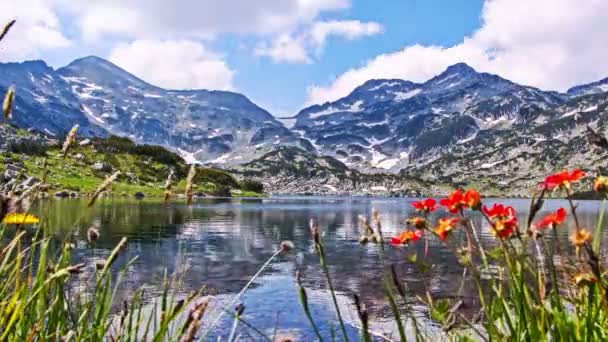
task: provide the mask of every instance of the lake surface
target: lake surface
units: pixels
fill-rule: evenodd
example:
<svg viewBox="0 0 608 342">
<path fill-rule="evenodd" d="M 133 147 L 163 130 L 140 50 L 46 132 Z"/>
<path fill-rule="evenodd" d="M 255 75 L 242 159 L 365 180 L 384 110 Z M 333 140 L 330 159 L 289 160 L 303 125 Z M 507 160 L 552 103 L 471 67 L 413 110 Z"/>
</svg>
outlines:
<svg viewBox="0 0 608 342">
<path fill-rule="evenodd" d="M 75 259 L 92 263 L 106 256 L 124 235 L 128 238 L 128 247 L 118 260 L 117 267 L 125 266 L 130 259 L 137 257 L 124 276 L 118 298 L 128 298 L 136 288 L 145 287 L 147 301 L 153 303 L 162 289 L 163 274 L 176 272 L 184 277 L 179 291 L 181 296 L 205 286 L 216 291 L 220 300 L 226 303 L 240 290 L 284 240 L 294 241 L 295 250 L 276 259 L 240 300 L 245 306 L 244 319 L 270 336 L 276 328 L 280 336 L 292 336 L 298 340 L 314 340 L 314 335 L 308 324 L 298 300 L 295 273 L 298 269 L 307 290 L 314 317 L 324 336 L 329 337 L 332 327 L 339 332 L 332 303 L 311 240 L 308 224 L 311 218 L 317 218 L 321 228 L 332 276 L 339 294 L 338 300 L 350 333 L 356 341 L 359 324 L 351 294 L 359 294 L 370 311 L 374 330 L 390 336 L 394 331 L 382 286 L 382 271 L 378 261 L 378 246 L 371 244 L 363 246 L 358 243 L 361 232 L 358 215 L 370 216 L 374 207 L 380 211 L 385 238 L 396 234 L 404 228 L 403 221 L 414 213 L 410 204 L 415 199 L 304 197 L 275 197 L 263 199 L 202 199 L 189 207 L 179 202 L 165 207 L 161 202 L 128 200 L 102 200 L 93 208 L 87 209 L 85 200 L 51 200 L 43 202 L 37 210 L 48 222 L 54 234 L 61 238 L 71 237 L 76 242 Z M 424 255 L 424 243 L 402 248 L 388 247 L 385 254 L 388 263 L 396 265 L 398 273 L 414 294 L 422 296 L 428 291 L 436 298 L 454 298 L 461 285 L 462 270 L 450 251 L 433 238 L 430 243 L 427 261 L 434 266 L 424 275 L 417 266 L 408 261 L 410 254 Z M 579 201 L 579 210 L 582 225 L 593 229 L 602 203 L 594 201 Z M 529 200 L 508 199 L 499 201 L 517 208 L 521 223 L 525 221 Z M 495 244 L 494 238 L 479 217 L 474 222 L 480 229 L 480 237 L 485 245 Z M 99 240 L 93 248 L 86 241 L 86 229 L 93 224 L 102 232 Z M 543 213 L 568 205 L 564 200 L 546 201 Z M 568 228 L 560 229 L 559 241 L 567 253 L 571 252 L 568 241 Z M 232 319 L 228 317 L 221 322 L 217 335 L 228 336 Z M 473 297 L 466 296 L 474 290 L 465 283 L 463 291 L 465 304 L 474 307 Z M 425 308 L 412 299 L 420 320 L 426 320 Z M 243 327 L 243 340 L 257 340 L 255 333 Z M 208 340 L 217 340 L 216 336 L 210 336 Z M 485 200 L 490 205 L 495 200 Z M 435 216 L 446 215 L 442 211 Z"/>
</svg>

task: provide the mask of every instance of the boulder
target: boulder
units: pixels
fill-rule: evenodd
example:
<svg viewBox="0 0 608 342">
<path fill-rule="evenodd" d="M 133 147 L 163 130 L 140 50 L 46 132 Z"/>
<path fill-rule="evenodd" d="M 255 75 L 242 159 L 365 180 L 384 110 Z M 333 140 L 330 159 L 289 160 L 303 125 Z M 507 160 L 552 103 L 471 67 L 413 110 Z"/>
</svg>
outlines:
<svg viewBox="0 0 608 342">
<path fill-rule="evenodd" d="M 145 196 L 146 195 L 142 192 L 136 192 L 134 195 L 136 199 L 143 199 Z"/>
<path fill-rule="evenodd" d="M 68 191 L 64 190 L 63 191 L 59 191 L 55 193 L 55 197 L 62 198 L 67 198 L 71 195 L 70 194 Z"/>
<path fill-rule="evenodd" d="M 86 146 L 91 144 L 91 140 L 89 139 L 85 139 L 79 142 L 79 146 Z"/>
<path fill-rule="evenodd" d="M 32 177 L 28 177 L 21 185 L 25 188 L 30 188 L 34 185 L 41 182 L 41 181 L 39 178 L 31 176 Z"/>
<path fill-rule="evenodd" d="M 112 171 L 112 167 L 109 163 L 103 162 L 95 162 L 97 163 L 93 164 L 92 169 L 95 171 L 107 172 L 111 172 Z"/>
<path fill-rule="evenodd" d="M 138 178 L 137 180 L 137 175 L 131 172 L 128 172 L 125 174 L 126 176 L 129 180 L 129 181 L 133 182 L 137 182 Z"/>
</svg>

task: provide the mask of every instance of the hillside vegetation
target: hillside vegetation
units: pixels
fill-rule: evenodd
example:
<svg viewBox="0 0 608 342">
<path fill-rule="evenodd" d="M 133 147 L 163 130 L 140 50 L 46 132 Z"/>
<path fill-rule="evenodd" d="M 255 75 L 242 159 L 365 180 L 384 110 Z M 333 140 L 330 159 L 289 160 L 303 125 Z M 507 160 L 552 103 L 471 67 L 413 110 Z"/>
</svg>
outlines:
<svg viewBox="0 0 608 342">
<path fill-rule="evenodd" d="M 45 174 L 53 192 L 61 192 L 65 191 L 86 194 L 93 192 L 100 182 L 111 174 L 117 171 L 122 172 L 112 189 L 116 195 L 133 195 L 137 193 L 152 197 L 163 197 L 167 177 L 173 172 L 174 193 L 181 194 L 185 191 L 185 180 L 189 167 L 180 156 L 160 146 L 138 145 L 126 138 L 112 136 L 108 138 L 97 138 L 90 140 L 76 142 L 64 158 L 61 152 L 61 146 L 55 142 L 8 142 L 5 151 L 0 153 L 0 168 L 5 182 L 17 177 L 16 185 L 32 177 L 42 179 Z M 217 169 L 198 167 L 193 181 L 195 193 L 200 196 L 260 196 L 263 191 L 262 187 L 252 187 L 259 191 L 252 191 L 251 181 L 244 182 L 245 190 L 241 190 L 242 186 L 231 174 Z"/>
</svg>

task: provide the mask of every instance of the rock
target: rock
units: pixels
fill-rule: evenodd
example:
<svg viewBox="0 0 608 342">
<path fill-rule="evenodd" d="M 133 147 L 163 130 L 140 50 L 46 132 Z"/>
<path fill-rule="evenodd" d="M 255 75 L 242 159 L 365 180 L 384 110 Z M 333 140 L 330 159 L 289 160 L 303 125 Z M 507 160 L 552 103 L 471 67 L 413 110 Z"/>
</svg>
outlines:
<svg viewBox="0 0 608 342">
<path fill-rule="evenodd" d="M 136 192 L 134 195 L 136 199 L 143 199 L 145 196 L 146 195 L 142 192 Z"/>
<path fill-rule="evenodd" d="M 79 142 L 79 146 L 86 146 L 91 144 L 91 140 L 89 139 L 85 139 Z"/>
<path fill-rule="evenodd" d="M 41 182 L 42 181 L 38 178 L 31 176 L 32 177 L 28 177 L 21 185 L 25 188 L 30 188 L 34 185 Z"/>
<path fill-rule="evenodd" d="M 76 153 L 78 154 L 74 155 L 74 158 L 78 160 L 84 160 L 85 158 L 85 156 L 81 153 Z"/>
<path fill-rule="evenodd" d="M 4 171 L 3 178 L 4 182 L 7 182 L 16 178 L 19 174 L 19 173 L 20 172 L 8 169 Z"/>
<path fill-rule="evenodd" d="M 137 182 L 138 179 L 136 174 L 135 174 L 131 172 L 128 172 L 125 174 L 126 176 L 129 180 L 129 181 L 133 182 Z"/>
<path fill-rule="evenodd" d="M 15 163 L 6 165 L 6 171 L 13 171 L 17 172 L 17 173 L 22 171 L 23 169 L 23 165 L 18 165 L 19 162 L 13 162 Z"/>
<path fill-rule="evenodd" d="M 112 167 L 109 163 L 103 162 L 95 162 L 97 163 L 93 164 L 92 169 L 95 171 L 110 172 L 112 171 Z"/>
<path fill-rule="evenodd" d="M 55 193 L 55 197 L 62 198 L 68 198 L 70 195 L 68 191 L 62 190 L 64 191 L 59 191 Z"/>
<path fill-rule="evenodd" d="M 78 197 L 78 193 L 74 192 L 70 192 L 69 195 L 69 196 L 73 198 Z"/>
</svg>

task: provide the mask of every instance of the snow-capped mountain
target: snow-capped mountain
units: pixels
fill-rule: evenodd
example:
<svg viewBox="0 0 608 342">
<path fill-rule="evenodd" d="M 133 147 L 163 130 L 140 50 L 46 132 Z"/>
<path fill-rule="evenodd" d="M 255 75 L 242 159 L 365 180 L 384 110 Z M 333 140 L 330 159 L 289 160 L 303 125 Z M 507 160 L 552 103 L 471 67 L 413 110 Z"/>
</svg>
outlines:
<svg viewBox="0 0 608 342">
<path fill-rule="evenodd" d="M 37 129 L 52 135 L 62 135 L 78 122 L 81 126 L 80 135 L 100 135 L 111 134 L 127 136 L 137 142 L 167 146 L 181 153 L 187 160 L 194 161 L 222 163 L 234 163 L 243 162 L 269 151 L 277 145 L 293 144 L 310 149 L 309 142 L 299 139 L 271 115 L 241 94 L 223 91 L 193 90 L 167 90 L 148 84 L 111 63 L 98 57 L 87 57 L 74 61 L 65 67 L 55 70 L 40 61 L 8 64 L 0 64 L 0 90 L 14 84 L 18 91 L 15 123 L 20 126 Z"/>
<path fill-rule="evenodd" d="M 286 158 L 281 165 L 296 164 L 303 153 L 309 153 L 307 160 L 327 160 L 334 157 L 355 175 L 363 171 L 400 173 L 425 181 L 454 184 L 473 180 L 492 189 L 510 189 L 515 184 L 533 183 L 542 174 L 570 166 L 593 168 L 607 167 L 605 153 L 596 151 L 583 137 L 587 124 L 604 133 L 608 116 L 608 79 L 572 88 L 564 94 L 521 85 L 492 74 L 478 72 L 464 63 L 454 65 L 427 81 L 419 83 L 396 79 L 369 80 L 355 89 L 347 96 L 336 101 L 306 108 L 285 121 L 296 121 L 290 129 L 275 117 L 240 94 L 223 91 L 195 90 L 167 90 L 148 84 L 109 62 L 97 57 L 87 57 L 55 70 L 40 61 L 0 64 L 0 92 L 14 84 L 18 90 L 13 121 L 16 125 L 59 137 L 77 123 L 81 126 L 80 134 L 94 136 L 113 134 L 129 137 L 139 143 L 163 145 L 178 151 L 188 160 L 233 166 L 241 164 L 240 172 L 246 173 L 267 164 L 269 158 Z M 278 147 L 300 148 L 298 153 L 273 153 Z"/>
<path fill-rule="evenodd" d="M 591 83 L 583 85 L 576 86 L 567 90 L 567 94 L 574 97 L 583 95 L 596 94 L 602 93 L 608 91 L 608 78 L 604 78 L 604 79 Z"/>
<path fill-rule="evenodd" d="M 59 136 L 67 133 L 74 124 L 80 124 L 80 134 L 102 136 L 108 134 L 104 128 L 91 123 L 83 113 L 80 100 L 71 90 L 70 84 L 65 80 L 54 70 L 41 61 L 30 61 L 21 63 L 0 63 L 0 94 L 5 94 L 10 85 L 14 85 L 16 89 L 16 95 L 14 111 L 12 122 L 21 127 L 31 128 L 51 136 Z"/>
<path fill-rule="evenodd" d="M 492 74 L 477 72 L 463 62 L 449 67 L 441 74 L 423 83 L 416 83 L 400 80 L 372 80 L 355 89 L 351 94 L 337 101 L 307 108 L 296 115 L 297 120 L 293 130 L 310 141 L 321 153 L 334 156 L 348 165 L 371 169 L 399 170 L 419 160 L 441 152 L 453 145 L 465 142 L 473 138 L 482 130 L 510 127 L 515 124 L 536 120 L 546 110 L 563 104 L 567 99 L 567 95 L 520 85 Z"/>
</svg>

